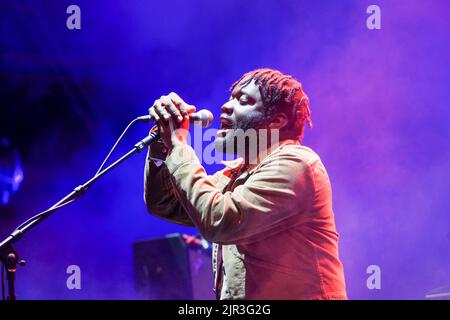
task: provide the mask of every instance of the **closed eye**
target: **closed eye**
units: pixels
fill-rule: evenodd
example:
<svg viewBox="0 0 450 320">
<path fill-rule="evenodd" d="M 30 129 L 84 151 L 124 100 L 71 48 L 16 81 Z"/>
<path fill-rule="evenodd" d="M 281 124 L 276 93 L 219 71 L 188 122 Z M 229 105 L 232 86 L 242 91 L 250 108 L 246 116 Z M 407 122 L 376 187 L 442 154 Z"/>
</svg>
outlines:
<svg viewBox="0 0 450 320">
<path fill-rule="evenodd" d="M 241 95 L 241 98 L 239 100 L 241 104 L 247 104 L 254 105 L 256 102 L 257 101 L 253 98 L 244 94 L 245 95 Z"/>
<path fill-rule="evenodd" d="M 248 104 L 253 105 L 256 103 L 256 100 L 252 97 L 240 91 L 239 91 L 230 96 L 229 101 L 233 100 L 235 97 L 239 102 L 240 104 L 244 105 Z"/>
</svg>

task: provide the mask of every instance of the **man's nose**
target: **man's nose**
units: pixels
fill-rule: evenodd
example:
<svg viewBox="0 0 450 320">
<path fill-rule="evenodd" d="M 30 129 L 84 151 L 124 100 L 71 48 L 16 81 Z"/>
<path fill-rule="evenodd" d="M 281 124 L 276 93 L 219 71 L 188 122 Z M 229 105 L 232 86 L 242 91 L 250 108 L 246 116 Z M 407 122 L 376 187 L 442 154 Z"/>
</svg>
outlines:
<svg viewBox="0 0 450 320">
<path fill-rule="evenodd" d="M 221 108 L 222 113 L 224 113 L 228 115 L 231 115 L 233 111 L 233 107 L 231 101 L 229 101 L 224 104 L 223 105 Z"/>
</svg>

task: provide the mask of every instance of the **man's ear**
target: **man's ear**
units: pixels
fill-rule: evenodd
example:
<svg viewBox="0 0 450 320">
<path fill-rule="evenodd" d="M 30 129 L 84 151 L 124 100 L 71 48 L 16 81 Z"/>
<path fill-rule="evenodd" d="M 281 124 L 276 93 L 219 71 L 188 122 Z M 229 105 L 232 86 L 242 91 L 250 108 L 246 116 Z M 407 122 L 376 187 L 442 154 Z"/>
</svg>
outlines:
<svg viewBox="0 0 450 320">
<path fill-rule="evenodd" d="M 284 113 L 275 113 L 277 114 L 273 115 L 271 120 L 269 124 L 269 129 L 281 129 L 285 127 L 288 124 L 289 120 L 286 114 Z"/>
</svg>

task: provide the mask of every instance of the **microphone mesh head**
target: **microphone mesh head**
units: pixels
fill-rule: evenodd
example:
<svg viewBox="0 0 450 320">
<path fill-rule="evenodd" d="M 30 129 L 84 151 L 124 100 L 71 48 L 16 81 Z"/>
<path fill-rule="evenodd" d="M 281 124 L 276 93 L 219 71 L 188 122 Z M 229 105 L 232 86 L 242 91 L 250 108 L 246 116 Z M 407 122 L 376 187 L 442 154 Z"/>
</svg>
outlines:
<svg viewBox="0 0 450 320">
<path fill-rule="evenodd" d="M 199 124 L 196 122 L 200 122 L 200 125 L 205 128 L 209 127 L 212 123 L 214 119 L 214 117 L 212 113 L 209 110 L 203 109 L 191 115 L 191 120 L 192 120 L 196 123 L 194 124 Z"/>
</svg>

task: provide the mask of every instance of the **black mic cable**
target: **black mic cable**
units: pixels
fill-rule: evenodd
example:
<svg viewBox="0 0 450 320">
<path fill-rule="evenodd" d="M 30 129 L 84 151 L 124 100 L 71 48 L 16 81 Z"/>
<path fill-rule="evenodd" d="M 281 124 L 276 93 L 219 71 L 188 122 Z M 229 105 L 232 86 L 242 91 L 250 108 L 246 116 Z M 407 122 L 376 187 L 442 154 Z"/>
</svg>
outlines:
<svg viewBox="0 0 450 320">
<path fill-rule="evenodd" d="M 96 173 L 97 176 L 102 170 L 105 164 L 108 160 L 119 143 L 128 130 L 134 123 L 138 121 L 147 122 L 153 122 L 155 121 L 152 116 L 148 115 L 138 117 L 131 121 L 119 137 L 111 149 L 99 168 Z M 201 110 L 190 114 L 189 117 L 194 125 L 199 125 L 205 128 L 210 126 L 214 118 L 212 113 L 206 109 Z M 155 131 L 157 135 L 152 135 L 153 133 L 148 136 L 141 141 L 150 144 L 159 139 L 159 132 Z M 151 160 L 163 161 L 162 159 L 152 158 L 150 157 Z M 139 143 L 134 146 L 138 147 Z"/>
</svg>

